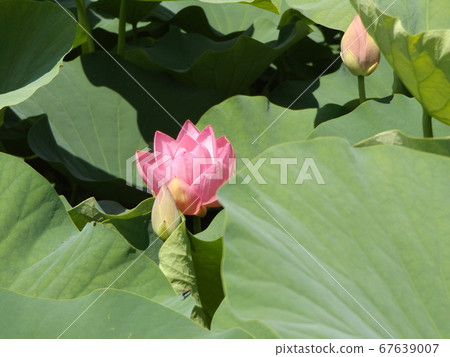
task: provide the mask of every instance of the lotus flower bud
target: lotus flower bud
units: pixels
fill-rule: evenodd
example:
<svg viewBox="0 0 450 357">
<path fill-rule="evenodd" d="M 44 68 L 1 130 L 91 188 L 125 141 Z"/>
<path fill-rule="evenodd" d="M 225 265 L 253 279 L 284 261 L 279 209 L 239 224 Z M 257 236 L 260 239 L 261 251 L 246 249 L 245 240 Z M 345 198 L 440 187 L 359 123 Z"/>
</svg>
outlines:
<svg viewBox="0 0 450 357">
<path fill-rule="evenodd" d="M 172 234 L 182 221 L 182 218 L 175 201 L 170 191 L 167 186 L 163 186 L 156 197 L 151 214 L 152 227 L 154 232 L 164 241 Z"/>
<path fill-rule="evenodd" d="M 372 38 L 367 32 L 363 24 L 359 15 L 356 15 L 354 19 L 342 37 L 341 46 L 341 58 L 352 74 L 359 76 L 367 76 L 374 72 L 378 65 L 380 60 L 380 52 L 378 47 Z"/>
</svg>

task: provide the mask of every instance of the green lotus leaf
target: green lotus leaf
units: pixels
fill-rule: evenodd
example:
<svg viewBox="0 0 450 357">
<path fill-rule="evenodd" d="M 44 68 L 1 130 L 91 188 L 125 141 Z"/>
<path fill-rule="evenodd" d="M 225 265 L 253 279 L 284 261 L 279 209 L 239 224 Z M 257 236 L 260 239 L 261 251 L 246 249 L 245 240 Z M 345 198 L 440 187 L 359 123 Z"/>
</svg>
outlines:
<svg viewBox="0 0 450 357">
<path fill-rule="evenodd" d="M 295 141 L 305 139 L 314 128 L 315 109 L 291 110 L 283 108 L 271 103 L 267 98 L 261 96 L 257 97 L 235 96 L 213 107 L 206 112 L 198 123 L 198 128 L 205 128 L 208 124 L 212 126 L 217 136 L 225 135 L 232 144 L 238 158 L 251 159 L 270 146 L 289 141 Z M 239 159 L 238 165 L 242 164 Z"/>
<path fill-rule="evenodd" d="M 212 3 L 195 1 L 172 1 L 164 2 L 161 7 L 168 9 L 164 12 L 165 16 L 159 16 L 161 20 L 173 23 L 185 29 L 189 28 L 193 29 L 192 17 L 195 16 L 197 24 L 201 18 L 205 26 L 206 24 L 223 35 L 227 35 L 246 31 L 253 25 L 258 18 L 264 18 L 268 19 L 275 24 L 274 29 L 276 31 L 276 25 L 280 23 L 281 15 L 253 6 L 241 2 L 225 3 L 218 6 Z M 209 31 L 205 28 L 202 32 L 207 36 Z"/>
<path fill-rule="evenodd" d="M 433 153 L 445 156 L 450 156 L 450 137 L 442 138 L 417 138 L 406 135 L 398 130 L 392 130 L 383 132 L 372 137 L 364 140 L 354 145 L 356 147 L 364 147 L 376 145 L 393 145 L 404 146 L 413 149 L 426 152 Z"/>
<path fill-rule="evenodd" d="M 97 289 L 110 287 L 135 293 L 189 315 L 192 308 L 192 300 L 184 300 L 175 294 L 168 281 L 153 261 L 129 245 L 120 234 L 102 224 L 88 223 L 81 232 L 77 230 L 63 204 L 51 184 L 21 160 L 5 154 L 0 154 L 0 242 L 0 287 L 22 295 L 51 299 L 70 299 L 85 296 Z"/>
<path fill-rule="evenodd" d="M 134 247 L 140 250 L 144 250 L 148 247 L 150 242 L 152 242 L 158 238 L 153 232 L 151 227 L 150 216 L 153 205 L 154 198 L 149 198 L 143 201 L 133 209 L 116 214 L 106 213 L 104 208 L 101 207 L 100 202 L 95 201 L 95 198 L 91 197 L 68 211 L 69 214 L 79 230 L 82 230 L 87 223 L 92 222 L 99 222 L 113 227 Z"/>
<path fill-rule="evenodd" d="M 214 317 L 217 310 L 224 297 L 223 287 L 221 273 L 221 267 L 223 252 L 223 237 L 225 226 L 226 214 L 225 210 L 221 210 L 215 217 L 206 230 L 195 235 L 190 235 L 190 240 L 194 265 L 196 273 L 197 284 L 202 301 L 203 308 L 210 321 Z"/>
<path fill-rule="evenodd" d="M 195 237 L 199 240 L 207 242 L 212 242 L 218 240 L 223 237 L 224 232 L 225 228 L 226 216 L 226 210 L 221 210 L 214 218 L 207 228 L 201 232 L 196 234 Z"/>
<path fill-rule="evenodd" d="M 279 12 L 281 5 L 281 0 L 243 0 L 245 1 L 237 0 L 200 0 L 200 2 L 204 3 L 208 3 L 217 5 L 219 4 L 242 3 L 249 4 L 258 7 L 277 13 Z M 184 2 L 184 0 L 168 0 L 171 1 L 177 1 Z M 155 0 L 138 0 L 141 1 L 157 1 Z"/>
<path fill-rule="evenodd" d="M 156 1 L 148 2 L 149 1 L 127 0 L 126 3 L 126 21 L 133 24 L 147 19 L 154 8 L 159 5 L 160 2 Z M 99 0 L 90 4 L 91 8 L 105 12 L 110 15 L 117 17 L 119 17 L 120 13 L 120 6 L 122 0 Z"/>
<path fill-rule="evenodd" d="M 420 104 L 413 98 L 409 98 L 402 95 L 394 95 L 392 99 L 388 102 L 379 102 L 371 100 L 366 102 L 359 106 L 352 112 L 348 114 L 321 124 L 311 132 L 309 138 L 313 138 L 321 136 L 340 136 L 345 138 L 352 143 L 356 143 L 380 133 L 388 130 L 397 129 L 410 136 L 423 137 L 422 120 L 422 114 Z M 441 137 L 450 136 L 450 128 L 446 125 L 438 121 L 434 121 L 433 124 L 435 137 Z"/>
<path fill-rule="evenodd" d="M 0 60 L 0 108 L 17 104 L 27 99 L 37 90 L 51 81 L 59 72 L 63 57 L 71 50 L 76 34 L 76 27 L 73 21 L 58 5 L 48 2 L 40 2 L 25 0 L 0 1 L 0 53 L 2 53 Z"/>
<path fill-rule="evenodd" d="M 177 227 L 177 228 L 164 243 L 159 251 L 159 264 L 160 268 L 172 285 L 173 289 L 180 295 L 185 296 L 192 296 L 196 303 L 192 313 L 192 319 L 196 321 L 203 326 L 209 328 L 211 317 L 207 314 L 202 305 L 202 298 L 199 292 L 196 269 L 193 259 L 193 249 L 190 235 L 187 230 L 184 222 Z"/>
<path fill-rule="evenodd" d="M 225 298 L 217 310 L 212 321 L 211 330 L 215 332 L 224 331 L 234 328 L 239 328 L 243 330 L 250 335 L 255 338 L 264 339 L 275 339 L 280 338 L 278 334 L 272 329 L 263 323 L 257 320 L 243 320 L 238 318 L 230 307 L 227 298 Z"/>
<path fill-rule="evenodd" d="M 247 169 L 238 172 L 237 184 L 223 185 L 218 197 L 227 211 L 227 227 L 225 232 L 223 274 L 225 290 L 230 309 L 239 319 L 259 321 L 272 329 L 282 338 L 443 338 L 450 336 L 450 322 L 447 317 L 450 306 L 449 286 L 450 230 L 448 196 L 448 176 L 450 160 L 446 157 L 395 146 L 381 145 L 354 149 L 348 142 L 339 138 L 320 138 L 315 140 L 275 145 L 261 154 L 261 158 L 297 158 L 297 164 L 288 165 L 284 183 L 280 177 L 280 167 L 267 160 L 259 170 L 267 185 L 253 179 L 247 184 L 239 184 L 251 172 Z"/>
<path fill-rule="evenodd" d="M 114 339 L 121 338 L 235 338 L 252 338 L 241 329 L 229 329 L 223 332 L 211 333 L 186 317 L 162 305 L 137 295 L 113 289 L 106 291 L 96 291 L 82 298 L 71 300 L 52 300 L 27 297 L 0 289 L 0 298 L 2 302 L 0 309 L 0 338 L 102 338 Z"/>
<path fill-rule="evenodd" d="M 172 27 L 170 31 L 160 39 L 156 45 L 148 48 L 132 48 L 126 51 L 126 58 L 145 69 L 165 71 L 182 81 L 189 83 L 198 87 L 216 89 L 227 96 L 243 92 L 265 71 L 274 60 L 295 43 L 306 36 L 310 31 L 309 27 L 301 21 L 283 27 L 277 31 L 276 41 L 272 41 L 273 35 L 268 35 L 268 30 L 276 29 L 277 25 L 264 18 L 260 18 L 255 25 L 255 37 L 264 40 L 271 40 L 267 43 L 261 42 L 247 35 L 242 35 L 234 39 L 223 41 L 215 41 L 198 33 L 184 33 L 178 28 Z"/>
<path fill-rule="evenodd" d="M 126 189 L 125 180 L 136 186 L 142 185 L 139 175 L 136 175 L 134 157 L 136 150 L 146 148 L 153 139 L 156 129 L 175 136 L 179 130 L 179 125 L 189 118 L 195 121 L 208 108 L 222 99 L 215 91 L 197 89 L 179 84 L 165 74 L 147 73 L 123 60 L 118 60 L 131 76 L 139 82 L 142 88 L 105 53 L 96 53 L 84 56 L 64 65 L 59 76 L 48 86 L 36 92 L 34 96 L 13 109 L 25 117 L 44 113 L 48 114 L 48 121 L 41 121 L 32 128 L 29 134 L 29 143 L 34 152 L 47 161 L 58 164 L 76 179 L 100 184 L 99 189 L 109 188 L 109 192 L 113 191 L 122 192 Z M 170 106 L 175 99 L 179 104 L 175 107 Z M 104 182 L 112 182 L 115 186 L 105 186 Z"/>
<path fill-rule="evenodd" d="M 356 14 L 349 1 L 335 0 L 286 0 L 288 6 L 297 10 L 313 21 L 321 25 L 334 29 L 345 31 L 353 19 Z"/>
</svg>

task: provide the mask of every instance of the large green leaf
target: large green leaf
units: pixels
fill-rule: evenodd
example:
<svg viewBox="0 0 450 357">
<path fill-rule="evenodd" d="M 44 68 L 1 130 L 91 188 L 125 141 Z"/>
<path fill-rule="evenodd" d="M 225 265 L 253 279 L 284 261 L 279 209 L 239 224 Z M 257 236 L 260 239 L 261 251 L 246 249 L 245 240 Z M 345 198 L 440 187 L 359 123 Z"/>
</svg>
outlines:
<svg viewBox="0 0 450 357">
<path fill-rule="evenodd" d="M 197 303 L 192 312 L 192 318 L 204 327 L 209 327 L 211 319 L 204 310 L 202 304 L 202 300 L 199 292 L 196 271 L 193 259 L 191 239 L 184 222 L 179 225 L 162 246 L 159 252 L 159 264 L 160 268 L 172 285 L 173 289 L 179 294 L 183 296 L 187 296 L 191 295 Z"/>
<path fill-rule="evenodd" d="M 176 295 L 165 277 L 155 264 L 145 256 L 141 256 L 117 233 L 102 224 L 89 223 L 78 233 L 60 199 L 49 183 L 21 160 L 4 154 L 0 154 L 0 254 L 0 293 L 2 303 L 0 309 L 0 337 L 5 338 L 56 338 L 64 332 L 63 337 L 70 338 L 185 338 L 202 337 L 247 338 L 251 336 L 240 330 L 229 330 L 212 335 L 182 315 L 191 314 L 194 300 Z M 106 287 L 110 290 L 97 290 Z"/>
<path fill-rule="evenodd" d="M 233 3 L 240 2 L 249 4 L 277 13 L 279 13 L 280 7 L 281 9 L 281 4 L 282 0 L 242 0 L 244 1 L 238 0 L 200 0 L 200 1 L 208 3 L 216 4 L 220 4 Z"/>
<path fill-rule="evenodd" d="M 172 18 L 168 18 L 165 20 L 173 19 L 178 26 L 182 24 L 186 26 L 189 19 L 187 16 L 188 13 L 194 15 L 198 8 L 202 9 L 205 17 L 210 26 L 224 35 L 248 30 L 253 23 L 259 18 L 265 18 L 270 20 L 277 25 L 282 17 L 272 12 L 266 11 L 264 9 L 248 5 L 244 3 L 238 2 L 221 4 L 220 6 L 210 3 L 195 1 L 172 1 L 164 2 L 162 6 L 177 14 Z M 196 23 L 199 19 L 197 11 Z M 186 21 L 186 24 L 180 21 L 182 20 Z"/>
<path fill-rule="evenodd" d="M 225 298 L 217 310 L 212 321 L 211 330 L 215 332 L 224 331 L 237 327 L 242 329 L 253 337 L 260 339 L 275 339 L 280 337 L 275 331 L 268 326 L 258 320 L 243 320 L 237 317 L 229 305 L 228 299 Z"/>
<path fill-rule="evenodd" d="M 21 0 L 0 1 L 0 54 L 0 108 L 17 104 L 28 98 L 39 88 L 47 84 L 58 74 L 62 59 L 71 48 L 75 38 L 76 30 L 75 24 L 58 5 L 48 2 L 40 3 L 35 1 Z"/>
<path fill-rule="evenodd" d="M 322 138 L 310 141 L 277 145 L 264 152 L 261 157 L 298 159 L 298 165 L 288 165 L 287 184 L 280 183 L 280 168 L 267 160 L 259 171 L 268 184 L 258 184 L 254 179 L 247 185 L 225 185 L 219 192 L 219 198 L 228 213 L 225 240 L 223 274 L 227 299 L 234 314 L 240 319 L 260 321 L 273 329 L 283 338 L 443 338 L 450 336 L 450 297 L 448 293 L 450 286 L 450 232 L 448 196 L 448 178 L 450 159 L 396 146 L 378 146 L 354 149 L 344 140 L 336 138 Z M 303 184 L 295 184 L 304 163 L 311 164 L 313 158 L 317 171 L 303 169 Z M 238 183 L 250 171 L 244 170 L 238 174 Z M 318 181 L 318 171 L 323 179 Z"/>
<path fill-rule="evenodd" d="M 221 268 L 223 244 L 222 238 L 211 241 L 203 241 L 192 237 L 191 242 L 192 256 L 196 273 L 197 288 L 198 288 L 203 310 L 207 318 L 209 328 L 211 320 L 224 297 L 221 275 Z"/>
<path fill-rule="evenodd" d="M 34 124 L 46 116 L 43 115 L 26 118 L 21 118 L 16 115 L 10 107 L 5 107 L 3 111 L 4 115 L 4 122 L 2 126 L 0 126 L 0 138 L 7 149 L 7 152 L 13 155 L 24 157 L 28 157 L 34 155 L 33 151 L 29 148 L 27 138 L 29 131 Z M 1 110 L 0 112 L 0 123 L 1 121 Z"/>
<path fill-rule="evenodd" d="M 273 12 L 278 13 L 280 9 L 282 0 L 199 0 L 199 2 L 204 3 L 208 3 L 217 5 L 218 4 L 242 3 L 253 5 Z M 171 1 L 178 1 L 183 3 L 185 0 L 168 0 Z M 155 0 L 138 0 L 141 1 L 157 1 Z"/>
<path fill-rule="evenodd" d="M 0 289 L 0 338 L 56 338 L 60 336 L 64 338 L 161 338 L 250 338 L 251 336 L 238 329 L 228 330 L 221 333 L 211 333 L 187 318 L 159 304 L 146 299 L 140 296 L 111 289 L 106 292 L 99 298 L 101 291 L 96 291 L 85 297 L 73 300 L 51 300 L 31 298 L 19 295 Z M 86 310 L 92 303 L 92 307 Z"/>
<path fill-rule="evenodd" d="M 126 0 L 126 21 L 135 25 L 137 22 L 146 20 L 154 8 L 159 5 L 158 1 L 147 2 L 135 0 Z M 121 0 L 99 0 L 90 4 L 90 7 L 94 8 L 95 10 L 99 10 L 116 17 L 120 17 L 120 10 Z"/>
<path fill-rule="evenodd" d="M 314 119 L 316 114 L 316 109 L 297 110 L 288 110 L 271 103 L 264 97 L 235 96 L 226 100 L 208 110 L 202 117 L 198 124 L 199 129 L 211 124 L 217 136 L 225 135 L 231 143 L 236 153 L 239 158 L 252 158 L 267 148 L 273 145 L 284 142 L 305 139 L 313 128 Z"/>
<path fill-rule="evenodd" d="M 133 209 L 118 213 L 107 213 L 93 197 L 91 197 L 68 211 L 72 219 L 79 230 L 82 230 L 87 223 L 92 222 L 99 222 L 115 228 L 132 246 L 143 251 L 148 247 L 150 242 L 152 242 L 158 238 L 154 233 L 151 226 L 150 215 L 153 205 L 154 198 L 149 198 L 143 201 Z"/>
<path fill-rule="evenodd" d="M 393 145 L 404 146 L 412 149 L 446 156 L 450 156 L 450 137 L 444 138 L 419 138 L 408 136 L 398 130 L 392 130 L 383 132 L 372 137 L 364 140 L 354 145 L 356 147 L 363 147 L 377 145 Z"/>
<path fill-rule="evenodd" d="M 262 17 L 254 26 L 255 37 L 263 41 L 263 43 L 247 35 L 242 35 L 237 38 L 225 41 L 216 41 L 197 33 L 184 33 L 178 28 L 172 27 L 170 31 L 158 41 L 157 45 L 147 48 L 137 48 L 128 50 L 126 55 L 128 59 L 146 69 L 160 70 L 169 72 L 175 77 L 199 87 L 216 89 L 228 96 L 244 92 L 269 66 L 274 60 L 295 43 L 308 34 L 310 30 L 308 26 L 301 21 L 276 29 L 277 25 Z M 276 32 L 276 41 L 272 41 L 274 35 L 268 35 L 268 29 Z"/>
<path fill-rule="evenodd" d="M 69 299 L 86 295 L 96 289 L 107 287 L 114 283 L 112 287 L 134 292 L 157 301 L 166 301 L 174 298 L 175 294 L 167 280 L 153 261 L 145 256 L 141 256 L 123 238 L 120 234 L 101 224 L 88 223 L 80 233 L 72 222 L 61 200 L 48 182 L 20 159 L 0 153 L 0 232 L 0 287 L 25 295 L 37 297 Z"/>
<path fill-rule="evenodd" d="M 355 12 L 349 1 L 345 0 L 285 0 L 290 7 L 298 10 L 307 17 L 319 24 L 327 27 L 340 30 L 345 31 L 355 16 Z"/>
<path fill-rule="evenodd" d="M 365 12 L 372 8 L 372 11 L 376 7 L 387 15 L 397 18 L 400 20 L 404 29 L 411 34 L 415 34 L 426 31 L 444 29 L 449 27 L 448 16 L 448 10 L 445 9 L 446 0 L 435 0 L 431 1 L 427 0 L 421 0 L 397 1 L 393 2 L 389 0 L 351 0 L 350 2 Z"/>
<path fill-rule="evenodd" d="M 217 240 L 223 237 L 224 232 L 225 228 L 226 216 L 226 210 L 221 210 L 214 218 L 206 229 L 201 232 L 196 234 L 195 237 L 199 240 L 207 242 L 212 242 Z"/>
<path fill-rule="evenodd" d="M 194 320 L 209 328 L 213 316 L 224 296 L 221 275 L 222 249 L 222 239 L 224 226 L 223 213 L 218 215 L 211 225 L 211 228 L 196 236 L 192 235 L 186 228 L 185 223 L 181 224 L 164 243 L 159 251 L 159 261 L 160 267 L 178 294 L 189 292 L 197 303 L 192 315 Z"/>
<path fill-rule="evenodd" d="M 420 105 L 415 99 L 406 97 L 402 95 L 394 95 L 390 102 L 385 103 L 374 101 L 368 101 L 359 106 L 352 112 L 344 116 L 323 123 L 316 128 L 308 138 L 312 138 L 322 136 L 340 136 L 348 139 L 351 143 L 355 143 L 385 131 L 394 129 L 398 129 L 410 136 L 423 137 L 422 120 L 422 114 Z M 450 136 L 450 128 L 446 125 L 438 121 L 433 121 L 435 136 Z"/>
<path fill-rule="evenodd" d="M 187 1 L 182 3 L 176 2 L 171 2 L 169 3 L 175 5 L 175 9 L 170 10 L 167 8 L 168 3 L 158 7 L 153 11 L 150 17 L 151 22 L 141 30 L 148 31 L 152 34 L 152 31 L 158 32 L 163 28 L 170 28 L 170 25 L 175 25 L 187 32 L 195 33 L 199 33 L 216 40 L 223 40 L 234 36 L 237 34 L 224 35 L 219 32 L 210 26 L 210 20 L 206 17 L 205 12 L 202 8 L 205 4 L 194 1 L 191 2 Z M 192 3 L 196 4 L 194 6 L 185 5 Z M 195 23 L 191 20 L 195 18 Z M 256 9 L 255 7 L 251 7 L 249 8 Z M 212 6 L 217 9 L 217 6 Z"/>
<path fill-rule="evenodd" d="M 196 273 L 197 285 L 202 302 L 202 306 L 210 322 L 224 297 L 221 273 L 221 267 L 223 251 L 223 235 L 225 227 L 225 211 L 223 210 L 217 215 L 206 230 L 194 236 L 190 235 L 190 240 L 193 260 Z"/>
<path fill-rule="evenodd" d="M 42 121 L 33 127 L 29 136 L 30 146 L 41 157 L 48 161 L 63 164 L 75 178 L 86 181 L 104 181 L 120 179 L 122 183 L 127 177 L 127 166 L 130 173 L 135 167 L 133 159 L 136 150 L 145 148 L 153 138 L 156 129 L 160 130 L 170 135 L 175 135 L 179 130 L 179 125 L 189 118 L 195 120 L 211 105 L 220 101 L 220 97 L 216 92 L 196 89 L 179 84 L 165 74 L 147 73 L 126 62 L 121 60 L 121 64 L 144 88 L 140 88 L 110 57 L 103 53 L 94 53 L 65 64 L 60 75 L 49 85 L 36 92 L 33 97 L 15 108 L 17 112 L 29 115 L 47 112 L 49 123 Z M 157 104 L 170 109 L 170 115 Z M 175 100 L 179 105 L 172 105 Z"/>
<path fill-rule="evenodd" d="M 386 14 L 381 13 L 387 6 L 388 1 L 362 0 L 351 0 L 366 26 L 373 24 L 368 30 L 374 38 L 386 58 L 406 87 L 421 103 L 429 114 L 445 123 L 450 125 L 450 102 L 448 94 L 450 90 L 450 44 L 449 13 L 446 9 L 446 2 L 442 0 L 433 1 L 413 0 L 407 2 L 397 2 Z"/>
</svg>

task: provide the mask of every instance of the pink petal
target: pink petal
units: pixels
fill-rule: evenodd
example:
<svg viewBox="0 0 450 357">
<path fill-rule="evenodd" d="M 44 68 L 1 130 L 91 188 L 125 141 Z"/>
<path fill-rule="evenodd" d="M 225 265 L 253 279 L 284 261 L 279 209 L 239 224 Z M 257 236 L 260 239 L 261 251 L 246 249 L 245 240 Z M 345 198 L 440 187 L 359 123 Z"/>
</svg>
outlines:
<svg viewBox="0 0 450 357">
<path fill-rule="evenodd" d="M 171 137 L 159 131 L 155 131 L 154 142 L 154 152 L 158 154 L 170 155 L 172 158 L 175 154 L 175 151 L 177 146 L 177 142 Z"/>
<path fill-rule="evenodd" d="M 358 25 L 357 21 L 358 15 L 356 15 L 354 19 L 345 32 L 342 38 L 341 43 L 341 50 L 345 55 L 346 50 L 352 52 L 355 56 L 355 57 L 359 58 L 360 48 L 360 42 L 364 36 L 361 33 L 361 29 Z"/>
<path fill-rule="evenodd" d="M 366 62 L 366 58 L 367 54 L 366 51 L 368 34 L 363 24 L 359 15 L 357 14 L 354 19 L 353 22 L 355 34 L 357 36 L 357 40 L 355 42 L 354 46 L 351 47 L 353 52 L 358 59 L 360 63 Z"/>
<path fill-rule="evenodd" d="M 191 153 L 186 152 L 177 155 L 174 159 L 171 165 L 171 177 L 178 177 L 189 185 L 191 185 L 193 181 L 193 164 L 194 158 Z"/>
<path fill-rule="evenodd" d="M 171 178 L 166 175 L 167 170 L 167 166 L 169 166 L 171 162 L 171 156 L 165 155 L 166 160 L 159 158 L 159 161 L 156 160 L 157 158 L 155 154 L 143 151 L 136 151 L 136 162 L 138 171 L 144 181 L 148 187 L 154 194 L 158 193 L 160 188 L 163 184 L 168 182 Z"/>
<path fill-rule="evenodd" d="M 178 138 L 177 140 L 177 146 L 175 152 L 175 156 L 179 155 L 185 152 L 190 152 L 192 151 L 199 145 L 196 139 L 188 135 L 184 135 L 178 142 Z"/>
<path fill-rule="evenodd" d="M 198 143 L 203 145 L 207 148 L 209 152 L 211 157 L 214 157 L 216 154 L 216 140 L 214 131 L 210 124 L 206 127 L 205 127 L 198 137 L 197 140 Z"/>
<path fill-rule="evenodd" d="M 218 200 L 217 201 L 217 197 L 216 200 L 210 203 L 206 203 L 205 202 L 204 207 L 220 207 L 222 206 Z"/>
<path fill-rule="evenodd" d="M 236 158 L 234 157 L 228 159 L 228 169 L 227 167 L 228 181 L 236 172 Z"/>
<path fill-rule="evenodd" d="M 231 143 L 227 142 L 226 144 L 217 151 L 217 157 L 223 158 L 224 159 L 233 158 L 236 156 L 234 151 L 231 145 Z"/>
<path fill-rule="evenodd" d="M 228 180 L 228 177 L 224 177 L 223 167 L 223 163 L 220 158 L 215 164 L 211 166 L 201 174 L 201 176 L 197 178 L 191 186 L 197 191 L 202 201 L 204 206 L 211 204 L 217 200 L 216 194 L 219 187 Z"/>
<path fill-rule="evenodd" d="M 187 184 L 191 185 L 196 178 L 201 175 L 201 173 L 213 165 L 213 161 L 210 156 L 209 152 L 203 145 L 199 145 L 191 152 L 183 152 L 179 151 L 174 159 L 171 164 L 171 176 L 174 177 L 176 176 L 183 179 Z"/>
<path fill-rule="evenodd" d="M 189 120 L 187 120 L 184 124 L 176 140 L 178 144 L 183 138 L 183 137 L 187 136 L 191 137 L 194 141 L 196 140 L 200 132 L 194 124 Z"/>
<path fill-rule="evenodd" d="M 147 175 L 145 171 L 145 166 L 151 165 L 151 164 L 155 162 L 154 154 L 146 151 L 143 151 L 137 150 L 135 154 L 135 158 L 138 171 L 145 183 L 147 179 Z"/>
<path fill-rule="evenodd" d="M 209 150 L 205 145 L 201 144 L 200 144 L 196 146 L 191 152 L 194 157 L 203 158 L 212 158 L 212 156 Z"/>
<path fill-rule="evenodd" d="M 216 148 L 218 155 L 224 147 L 228 144 L 230 143 L 226 137 L 224 135 L 216 140 Z"/>
<path fill-rule="evenodd" d="M 223 148 L 219 151 L 218 152 L 218 156 L 222 159 L 224 170 L 224 176 L 228 179 L 234 174 L 236 162 L 236 156 L 234 151 L 230 143 L 228 141 Z"/>
<path fill-rule="evenodd" d="M 212 157 L 208 149 L 203 145 L 199 145 L 192 151 L 193 163 L 193 180 L 195 181 L 196 178 L 201 175 L 201 173 L 208 169 L 212 165 L 214 165 L 215 161 Z"/>
<path fill-rule="evenodd" d="M 174 177 L 169 183 L 168 187 L 176 203 L 178 208 L 182 214 L 187 215 L 200 215 L 206 213 L 202 207 L 202 202 L 199 196 L 196 191 L 180 178 Z"/>
</svg>

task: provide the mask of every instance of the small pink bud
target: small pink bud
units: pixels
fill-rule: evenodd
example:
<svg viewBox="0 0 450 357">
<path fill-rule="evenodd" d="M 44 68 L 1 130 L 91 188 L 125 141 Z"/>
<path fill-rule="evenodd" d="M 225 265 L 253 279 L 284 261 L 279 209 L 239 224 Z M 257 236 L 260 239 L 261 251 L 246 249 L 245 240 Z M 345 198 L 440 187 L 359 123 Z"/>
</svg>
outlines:
<svg viewBox="0 0 450 357">
<path fill-rule="evenodd" d="M 359 15 L 356 15 L 354 19 L 342 37 L 341 46 L 341 58 L 352 74 L 359 76 L 367 76 L 373 73 L 379 64 L 380 58 L 380 52 L 378 47 L 372 38 L 367 32 L 363 24 Z"/>
</svg>

